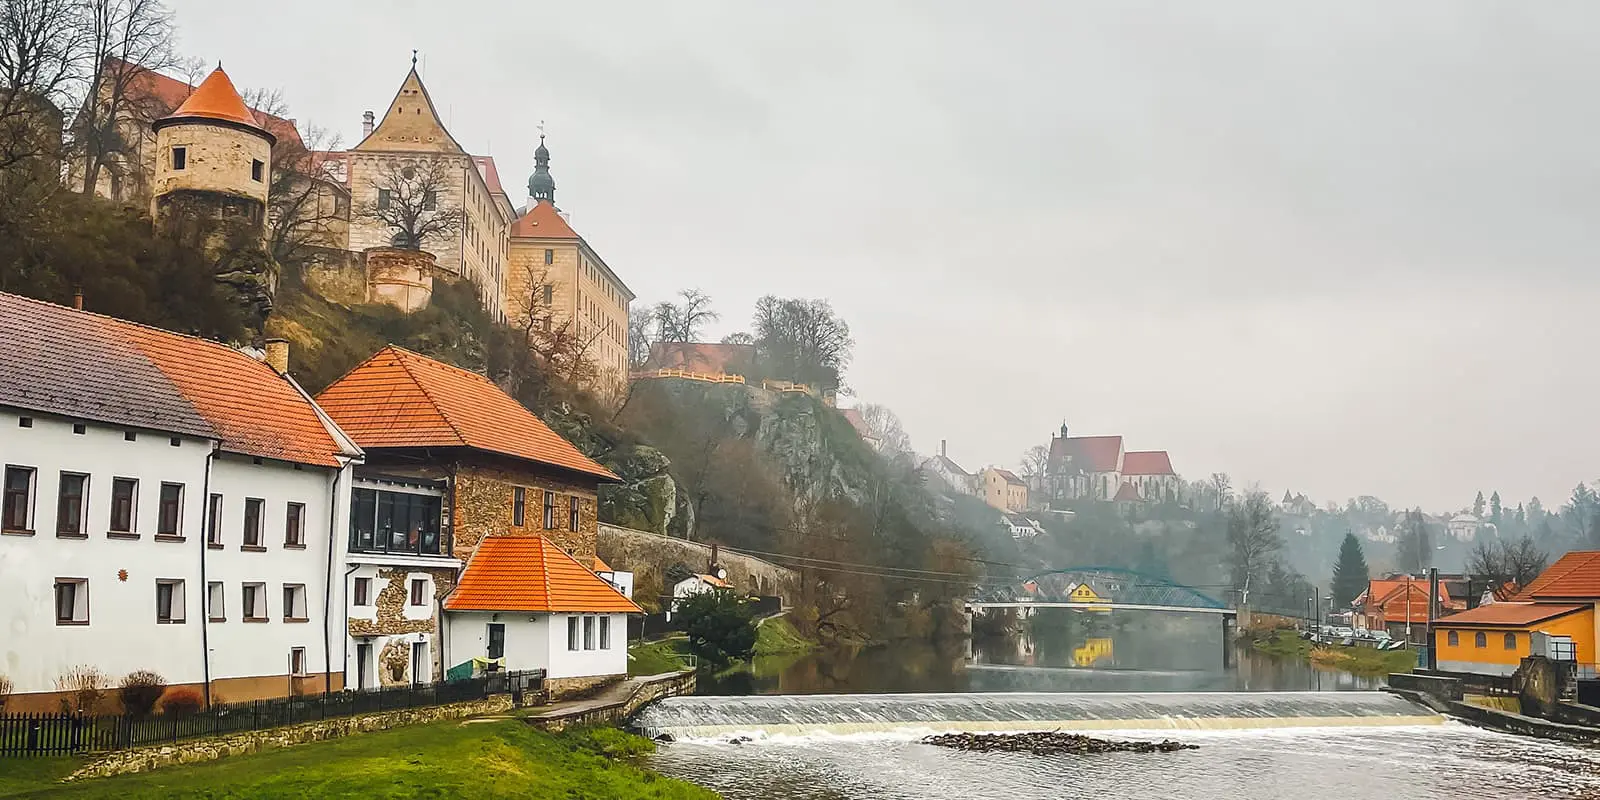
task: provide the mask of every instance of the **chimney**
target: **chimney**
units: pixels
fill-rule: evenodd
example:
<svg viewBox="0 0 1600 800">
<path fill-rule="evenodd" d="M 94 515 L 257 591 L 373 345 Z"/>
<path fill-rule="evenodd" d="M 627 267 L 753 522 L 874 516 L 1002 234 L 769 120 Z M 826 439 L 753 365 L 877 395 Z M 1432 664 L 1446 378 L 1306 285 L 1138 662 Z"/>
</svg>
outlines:
<svg viewBox="0 0 1600 800">
<path fill-rule="evenodd" d="M 84 307 L 84 296 L 81 288 L 79 288 L 74 291 L 73 300 L 73 308 L 81 311 Z"/>
<path fill-rule="evenodd" d="M 369 110 L 363 113 L 363 122 L 362 126 L 363 132 L 363 138 L 369 137 L 372 133 L 374 128 L 374 122 L 375 116 L 373 111 Z"/>
<path fill-rule="evenodd" d="M 266 339 L 264 350 L 264 362 L 276 372 L 281 375 L 287 372 L 289 356 L 289 343 L 285 340 L 280 338 Z"/>
<path fill-rule="evenodd" d="M 718 567 L 719 559 L 719 546 L 714 541 L 711 545 L 710 559 L 708 565 L 708 573 L 715 575 Z"/>
<path fill-rule="evenodd" d="M 943 457 L 947 456 L 947 440 L 941 439 L 939 447 L 939 455 Z"/>
</svg>

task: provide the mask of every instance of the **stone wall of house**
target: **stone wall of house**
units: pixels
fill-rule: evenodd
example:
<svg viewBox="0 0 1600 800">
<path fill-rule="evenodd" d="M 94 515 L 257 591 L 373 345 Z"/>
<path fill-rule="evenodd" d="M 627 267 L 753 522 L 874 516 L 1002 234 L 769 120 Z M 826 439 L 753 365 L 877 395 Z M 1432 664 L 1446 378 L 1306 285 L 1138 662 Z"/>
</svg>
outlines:
<svg viewBox="0 0 1600 800">
<path fill-rule="evenodd" d="M 77 770 L 68 777 L 67 781 L 149 771 L 160 767 L 201 762 L 315 741 L 330 739 L 359 733 L 507 711 L 514 706 L 510 695 L 496 695 L 484 700 L 331 719 L 272 729 L 113 752 Z"/>
<path fill-rule="evenodd" d="M 675 564 L 682 564 L 694 572 L 704 572 L 709 566 L 712 548 L 708 545 L 653 533 L 603 524 L 599 526 L 596 545 L 599 556 L 615 569 L 635 573 L 636 594 L 641 585 L 661 587 L 664 592 L 670 590 L 666 582 L 666 574 Z M 729 582 L 739 591 L 751 594 L 780 596 L 787 603 L 792 600 L 798 585 L 798 575 L 792 570 L 755 557 L 720 549 L 717 558 L 720 566 L 727 570 Z M 648 576 L 654 580 L 644 580 Z"/>
<path fill-rule="evenodd" d="M 555 479 L 529 471 L 464 464 L 456 475 L 452 533 L 454 557 L 466 562 L 477 545 L 486 536 L 498 534 L 544 535 L 586 566 L 592 565 L 595 555 L 597 482 L 580 483 Z M 556 493 L 556 527 L 547 531 L 543 525 L 543 493 L 547 490 Z M 525 513 L 522 526 L 514 524 L 514 488 L 525 487 Z M 579 498 L 579 531 L 568 530 L 568 499 L 571 495 Z"/>
<path fill-rule="evenodd" d="M 408 686 L 414 679 L 410 674 L 411 656 L 409 634 L 436 634 L 439 629 L 437 615 L 440 602 L 453 590 L 457 576 L 455 568 L 427 568 L 410 566 L 380 569 L 377 576 L 379 586 L 375 599 L 376 619 L 349 617 L 347 621 L 349 635 L 355 637 L 372 637 L 375 648 L 375 672 L 381 686 Z M 409 601 L 409 580 L 423 574 L 429 575 L 433 591 L 426 618 L 407 618 L 406 611 Z M 438 647 L 431 647 L 430 655 L 436 673 L 441 654 Z M 434 676 L 430 674 L 421 680 L 432 680 Z"/>
</svg>

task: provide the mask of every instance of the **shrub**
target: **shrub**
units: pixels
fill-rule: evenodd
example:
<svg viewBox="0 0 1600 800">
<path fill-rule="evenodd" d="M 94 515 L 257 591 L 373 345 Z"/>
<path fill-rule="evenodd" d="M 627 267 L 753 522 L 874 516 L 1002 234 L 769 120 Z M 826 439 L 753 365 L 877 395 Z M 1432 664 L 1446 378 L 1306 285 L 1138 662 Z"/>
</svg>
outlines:
<svg viewBox="0 0 1600 800">
<path fill-rule="evenodd" d="M 201 693 L 196 689 L 184 687 L 180 687 L 167 692 L 161 702 L 161 710 L 164 715 L 184 716 L 196 713 L 203 707 L 204 703 Z"/>
<path fill-rule="evenodd" d="M 725 666 L 733 661 L 746 660 L 752 656 L 757 637 L 757 632 L 749 603 L 729 589 L 715 589 L 694 594 L 682 599 L 674 613 L 681 616 L 689 641 L 690 650 L 700 659 L 712 666 Z"/>
<path fill-rule="evenodd" d="M 96 667 L 85 665 L 74 666 L 56 679 L 56 688 L 68 695 L 60 700 L 63 713 L 76 713 L 90 715 L 98 712 L 105 698 L 110 682 L 107 676 Z"/>
<path fill-rule="evenodd" d="M 139 716 L 148 716 L 153 712 L 157 703 L 167 688 L 167 683 L 162 675 L 149 670 L 137 670 L 125 676 L 120 683 L 121 695 L 125 712 Z"/>
<path fill-rule="evenodd" d="M 3 711 L 14 689 L 14 685 L 11 679 L 4 674 L 0 674 L 0 711 Z"/>
</svg>

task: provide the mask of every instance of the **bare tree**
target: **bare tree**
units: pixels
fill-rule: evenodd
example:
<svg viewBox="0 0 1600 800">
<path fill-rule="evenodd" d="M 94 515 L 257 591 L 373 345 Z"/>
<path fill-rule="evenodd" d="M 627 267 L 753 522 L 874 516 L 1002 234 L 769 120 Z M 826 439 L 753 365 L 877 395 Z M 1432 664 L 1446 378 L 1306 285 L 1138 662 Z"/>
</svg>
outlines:
<svg viewBox="0 0 1600 800">
<path fill-rule="evenodd" d="M 663 301 L 654 308 L 656 328 L 656 341 L 683 343 L 697 341 L 703 326 L 719 319 L 720 315 L 711 308 L 711 298 L 697 289 L 687 289 L 680 292 L 681 303 Z"/>
<path fill-rule="evenodd" d="M 1247 603 L 1252 584 L 1259 584 L 1283 543 L 1278 528 L 1274 505 L 1269 496 L 1257 487 L 1252 487 L 1236 502 L 1229 506 L 1227 517 L 1227 537 L 1230 549 L 1229 564 L 1234 589 L 1240 593 L 1241 602 Z"/>
<path fill-rule="evenodd" d="M 881 451 L 887 454 L 909 453 L 912 449 L 910 437 L 906 433 L 898 416 L 889 408 L 880 404 L 864 404 L 859 409 L 864 422 L 875 438 L 879 439 Z"/>
<path fill-rule="evenodd" d="M 515 316 L 519 338 L 547 374 L 557 375 L 572 384 L 587 385 L 598 376 L 597 368 L 590 354 L 592 346 L 602 333 L 598 327 L 586 332 L 578 322 L 544 301 L 547 287 L 553 286 L 547 270 L 528 266 L 528 291 L 516 298 L 520 314 Z"/>
<path fill-rule="evenodd" d="M 849 361 L 853 344 L 848 324 L 836 315 L 827 300 L 782 299 L 769 295 L 757 301 L 753 325 L 759 354 L 772 376 L 831 388 L 841 386 L 842 373 Z"/>
<path fill-rule="evenodd" d="M 628 322 L 628 358 L 630 370 L 643 367 L 649 360 L 653 338 L 652 331 L 656 326 L 656 315 L 654 309 L 638 306 L 629 307 Z"/>
<path fill-rule="evenodd" d="M 1496 590 L 1508 582 L 1523 588 L 1547 568 L 1550 555 L 1535 544 L 1531 537 L 1526 535 L 1515 541 L 1496 541 L 1480 540 L 1469 554 L 1467 560 L 1467 572 L 1472 575 L 1485 577 L 1492 581 Z"/>
<path fill-rule="evenodd" d="M 1210 486 L 1218 511 L 1228 505 L 1232 498 L 1232 489 L 1231 478 L 1225 473 L 1218 472 L 1210 475 Z"/>
<path fill-rule="evenodd" d="M 61 108 L 71 101 L 70 94 L 81 74 L 81 61 L 88 38 L 82 21 L 83 0 L 3 0 L 0 4 L 0 170 L 7 170 L 21 162 L 59 154 L 61 143 Z"/>
<path fill-rule="evenodd" d="M 753 336 L 746 332 L 741 331 L 728 334 L 722 338 L 721 343 L 728 344 L 750 346 L 754 346 L 756 342 Z"/>
<path fill-rule="evenodd" d="M 148 122 L 172 110 L 156 107 L 160 101 L 138 90 L 137 81 L 144 70 L 157 71 L 175 68 L 181 64 L 173 47 L 173 17 L 160 0 L 83 0 L 88 40 L 86 54 L 88 77 L 84 98 L 72 125 L 75 154 L 82 162 L 82 192 L 92 193 L 103 169 L 118 158 L 128 156 L 132 144 L 123 137 L 122 123 L 128 117 Z"/>
<path fill-rule="evenodd" d="M 1042 445 L 1035 445 L 1024 452 L 1021 459 L 1021 468 L 1022 476 L 1030 482 L 1030 488 L 1037 490 L 1042 489 L 1049 464 L 1049 449 Z"/>
<path fill-rule="evenodd" d="M 375 197 L 359 204 L 353 211 L 353 216 L 383 224 L 391 231 L 393 246 L 408 249 L 422 249 L 432 240 L 449 238 L 458 234 L 465 223 L 465 210 L 459 207 L 449 207 L 442 202 L 451 181 L 453 168 L 444 160 L 425 158 L 386 162 L 380 166 L 375 177 L 369 180 L 369 187 L 375 190 Z"/>
</svg>

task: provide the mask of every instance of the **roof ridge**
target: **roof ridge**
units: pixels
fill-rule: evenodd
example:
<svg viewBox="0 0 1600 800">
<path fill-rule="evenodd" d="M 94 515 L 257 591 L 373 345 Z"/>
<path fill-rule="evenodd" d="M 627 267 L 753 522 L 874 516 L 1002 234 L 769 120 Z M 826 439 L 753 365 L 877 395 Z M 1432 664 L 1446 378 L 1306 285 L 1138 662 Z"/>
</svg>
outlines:
<svg viewBox="0 0 1600 800">
<path fill-rule="evenodd" d="M 552 599 L 550 580 L 549 555 L 549 549 L 560 550 L 542 534 L 536 534 L 540 542 L 541 555 L 540 560 L 540 572 L 544 584 L 545 604 L 553 610 L 555 605 Z"/>
<path fill-rule="evenodd" d="M 468 439 L 454 419 L 447 413 L 438 400 L 423 381 L 419 380 L 412 370 L 412 364 L 405 357 L 398 357 L 397 362 L 402 370 L 427 400 L 435 412 L 445 423 L 463 446 L 469 446 Z M 392 344 L 383 349 L 393 349 L 399 353 L 418 356 L 424 359 L 428 358 Z M 426 359 L 434 363 L 443 363 L 433 359 Z"/>
</svg>

